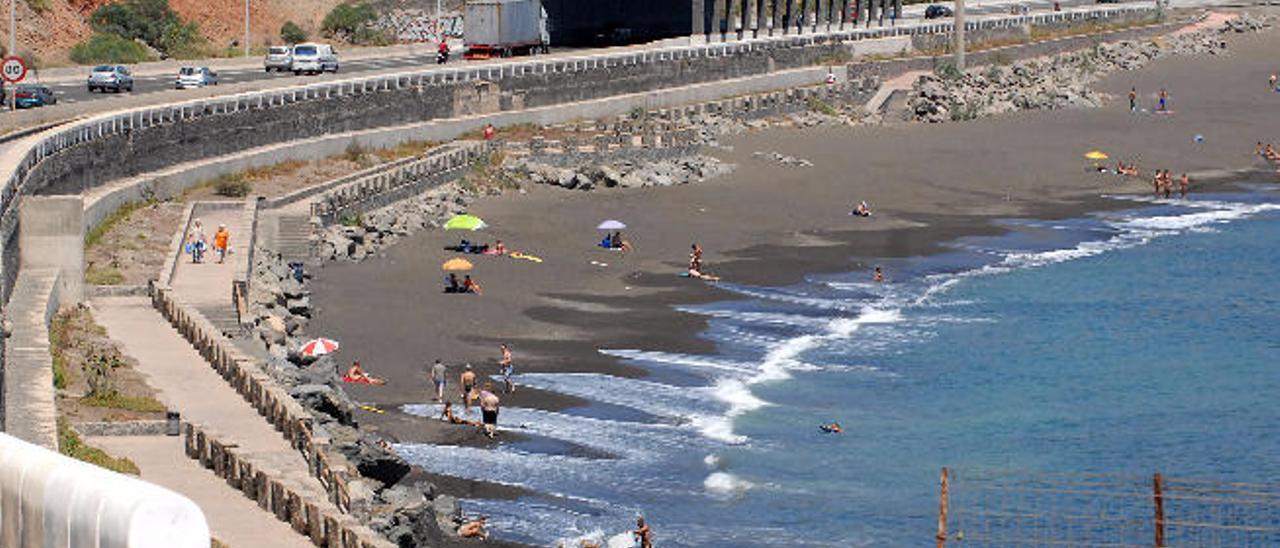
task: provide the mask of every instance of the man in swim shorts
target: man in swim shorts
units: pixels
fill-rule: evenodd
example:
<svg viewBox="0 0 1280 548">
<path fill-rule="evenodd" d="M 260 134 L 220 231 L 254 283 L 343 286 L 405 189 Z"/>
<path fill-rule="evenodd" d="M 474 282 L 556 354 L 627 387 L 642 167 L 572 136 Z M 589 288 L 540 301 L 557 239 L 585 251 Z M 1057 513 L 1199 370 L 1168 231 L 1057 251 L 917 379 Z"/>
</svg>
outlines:
<svg viewBox="0 0 1280 548">
<path fill-rule="evenodd" d="M 436 391 L 434 400 L 439 401 L 443 400 L 443 395 L 446 382 L 446 369 L 443 363 L 438 358 L 430 370 L 430 378 L 434 385 Z"/>
<path fill-rule="evenodd" d="M 463 372 L 460 377 L 460 381 L 462 386 L 462 396 L 464 404 L 464 413 L 469 414 L 472 400 L 475 398 L 475 388 L 476 376 L 470 364 L 466 364 Z"/>
<path fill-rule="evenodd" d="M 482 418 L 485 434 L 492 439 L 495 436 L 500 400 L 492 391 L 493 388 L 491 383 L 486 382 L 483 388 L 480 392 L 479 401 L 482 413 Z"/>
</svg>

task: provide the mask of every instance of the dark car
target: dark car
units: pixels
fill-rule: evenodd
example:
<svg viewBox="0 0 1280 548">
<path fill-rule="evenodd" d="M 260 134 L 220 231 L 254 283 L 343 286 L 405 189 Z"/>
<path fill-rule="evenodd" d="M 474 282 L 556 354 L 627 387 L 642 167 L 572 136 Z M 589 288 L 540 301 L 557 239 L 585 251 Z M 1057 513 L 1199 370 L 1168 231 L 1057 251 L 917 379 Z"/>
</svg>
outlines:
<svg viewBox="0 0 1280 548">
<path fill-rule="evenodd" d="M 953 11 L 944 5 L 929 5 L 925 10 L 924 15 L 925 19 L 934 19 L 954 16 L 953 15 Z"/>
<path fill-rule="evenodd" d="M 53 92 L 49 87 L 42 85 L 18 85 L 14 91 L 15 96 L 14 100 L 17 108 L 30 108 L 56 104 L 57 99 Z"/>
</svg>

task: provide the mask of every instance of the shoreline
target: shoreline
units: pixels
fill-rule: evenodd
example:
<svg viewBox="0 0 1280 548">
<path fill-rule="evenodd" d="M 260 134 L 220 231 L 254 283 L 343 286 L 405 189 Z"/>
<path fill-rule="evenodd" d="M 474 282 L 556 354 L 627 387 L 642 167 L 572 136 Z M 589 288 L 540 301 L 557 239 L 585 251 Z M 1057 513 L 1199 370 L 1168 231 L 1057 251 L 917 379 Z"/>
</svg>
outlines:
<svg viewBox="0 0 1280 548">
<path fill-rule="evenodd" d="M 549 264 L 539 270 L 514 261 L 481 259 L 476 272 L 487 292 L 483 297 L 436 295 L 439 259 L 450 257 L 439 249 L 458 235 L 439 232 L 417 233 L 364 263 L 328 264 L 318 270 L 312 287 L 319 310 L 310 331 L 338 338 L 374 373 L 389 377 L 388 387 L 349 389 L 354 398 L 390 407 L 385 415 L 358 411 L 358 421 L 400 441 L 491 447 L 492 443 L 477 435 L 399 412 L 400 404 L 426 402 L 425 366 L 438 355 L 450 366 L 451 386 L 461 363 L 470 360 L 482 377 L 496 374 L 496 345 L 512 344 L 520 373 L 581 371 L 637 378 L 651 373 L 599 352 L 600 348 L 653 350 L 702 354 L 714 351 L 714 344 L 699 336 L 708 320 L 674 308 L 742 297 L 725 290 L 676 277 L 693 233 L 708 252 L 709 270 L 737 284 L 785 286 L 810 275 L 868 269 L 876 260 L 926 255 L 961 237 L 1008 232 L 993 221 L 1010 218 L 1065 219 L 1126 207 L 1099 194 L 1147 194 L 1150 187 L 1139 181 L 1099 188 L 1066 166 L 1080 163 L 1076 149 L 1054 152 L 1071 160 L 1055 159 L 1043 150 L 1028 151 L 1017 161 L 983 154 L 979 169 L 957 166 L 950 174 L 937 166 L 911 166 L 899 184 L 911 189 L 887 189 L 860 182 L 849 189 L 839 175 L 857 173 L 838 161 L 842 151 L 827 141 L 855 139 L 853 164 L 872 167 L 868 179 L 941 154 L 949 160 L 962 148 L 946 141 L 990 143 L 1005 126 L 1015 126 L 1019 146 L 1033 147 L 1045 137 L 1044 125 L 1075 135 L 1107 124 L 1114 135 L 1135 130 L 1105 118 L 1123 110 L 1119 90 L 1155 71 L 1187 71 L 1187 63 L 1205 58 L 1162 59 L 1139 71 L 1109 75 L 1096 86 L 1113 97 L 1101 109 L 1018 113 L 958 124 L 761 131 L 723 139 L 735 149 L 707 152 L 739 167 L 734 173 L 688 187 L 583 194 L 535 186 L 525 195 L 479 199 L 472 211 L 498 227 L 479 239 L 502 238 L 513 249 L 535 244 Z M 1146 173 L 1161 160 L 1181 171 L 1198 171 L 1215 180 L 1197 180 L 1193 191 L 1216 187 L 1243 173 L 1268 173 L 1260 169 L 1222 170 L 1233 149 L 1224 143 L 1210 158 L 1179 158 L 1187 150 L 1162 134 L 1143 166 Z M 625 218 L 640 236 L 636 255 L 625 259 L 590 248 L 593 224 L 604 218 Z M 520 388 L 503 405 L 558 411 L 600 406 L 578 398 Z M 485 499 L 536 494 L 491 483 L 461 479 L 443 490 Z M 775 149 L 790 155 L 814 159 L 820 173 L 762 164 L 751 154 Z M 876 217 L 865 223 L 839 215 L 862 196 L 871 201 Z M 994 173 L 1037 174 L 1018 184 L 993 182 Z M 928 141 L 918 159 L 893 144 Z M 498 444 L 529 441 L 516 430 L 507 430 Z M 816 218 L 845 223 L 840 229 L 813 227 Z M 1252 133 L 1234 143 L 1246 142 L 1245 155 L 1263 135 Z M 507 293 L 526 283 L 540 290 L 536 295 Z M 408 349 L 391 348 L 386 342 L 416 337 Z M 363 282 L 371 291 L 349 296 L 349 289 Z M 434 328 L 432 334 L 405 328 L 411 323 Z M 611 263 L 609 267 L 584 266 L 585 258 Z M 429 310 L 443 312 L 449 321 L 431 321 Z M 1254 119 L 1250 126 L 1267 125 L 1275 114 Z M 743 220 L 752 214 L 761 217 L 759 226 Z M 456 299 L 475 299 L 456 311 Z M 379 293 L 409 298 L 376 300 Z M 1106 142 L 1088 148 L 1121 149 Z M 1042 180 L 1030 165 L 1047 170 Z M 1276 31 L 1260 33 L 1274 43 Z M 1154 117 L 1141 125 L 1164 124 Z"/>
</svg>

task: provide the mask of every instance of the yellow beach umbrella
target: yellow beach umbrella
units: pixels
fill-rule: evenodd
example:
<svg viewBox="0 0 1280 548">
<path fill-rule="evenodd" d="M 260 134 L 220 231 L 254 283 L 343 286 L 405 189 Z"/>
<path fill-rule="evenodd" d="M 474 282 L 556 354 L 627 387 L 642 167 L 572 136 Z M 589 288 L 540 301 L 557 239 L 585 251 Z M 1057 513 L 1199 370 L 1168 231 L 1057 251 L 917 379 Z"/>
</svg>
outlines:
<svg viewBox="0 0 1280 548">
<path fill-rule="evenodd" d="M 449 260 L 442 264 L 442 269 L 445 271 L 469 271 L 473 268 L 473 264 L 465 259 L 457 258 Z"/>
<path fill-rule="evenodd" d="M 1094 150 L 1086 153 L 1084 157 L 1091 160 L 1106 160 L 1110 157 L 1103 152 L 1098 150 Z"/>
</svg>

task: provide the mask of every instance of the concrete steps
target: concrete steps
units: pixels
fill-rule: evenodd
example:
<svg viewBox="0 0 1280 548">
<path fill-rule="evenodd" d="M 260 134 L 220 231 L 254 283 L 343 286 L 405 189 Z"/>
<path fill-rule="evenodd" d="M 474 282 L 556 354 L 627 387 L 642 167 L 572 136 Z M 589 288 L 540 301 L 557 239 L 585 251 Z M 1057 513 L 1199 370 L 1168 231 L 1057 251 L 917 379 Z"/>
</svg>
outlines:
<svg viewBox="0 0 1280 548">
<path fill-rule="evenodd" d="M 208 305 L 196 306 L 196 309 L 202 314 L 221 332 L 229 338 L 234 338 L 238 336 L 242 333 L 242 328 L 235 310 L 229 304 L 224 306 Z"/>
<path fill-rule="evenodd" d="M 286 262 L 307 262 L 312 258 L 311 239 L 311 224 L 309 215 L 281 212 L 277 218 L 277 229 L 275 235 L 275 248 Z"/>
</svg>

